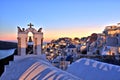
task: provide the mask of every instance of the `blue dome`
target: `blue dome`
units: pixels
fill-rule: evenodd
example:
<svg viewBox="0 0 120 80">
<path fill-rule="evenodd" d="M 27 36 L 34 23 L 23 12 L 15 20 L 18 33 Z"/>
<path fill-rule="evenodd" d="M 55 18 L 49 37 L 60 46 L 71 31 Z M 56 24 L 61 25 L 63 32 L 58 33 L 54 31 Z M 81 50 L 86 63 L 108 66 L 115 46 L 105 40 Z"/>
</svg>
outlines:
<svg viewBox="0 0 120 80">
<path fill-rule="evenodd" d="M 71 44 L 67 47 L 70 48 L 76 48 L 76 46 L 72 44 Z"/>
<path fill-rule="evenodd" d="M 108 37 L 106 41 L 107 46 L 117 46 L 118 45 L 118 41 L 117 37 Z"/>
</svg>

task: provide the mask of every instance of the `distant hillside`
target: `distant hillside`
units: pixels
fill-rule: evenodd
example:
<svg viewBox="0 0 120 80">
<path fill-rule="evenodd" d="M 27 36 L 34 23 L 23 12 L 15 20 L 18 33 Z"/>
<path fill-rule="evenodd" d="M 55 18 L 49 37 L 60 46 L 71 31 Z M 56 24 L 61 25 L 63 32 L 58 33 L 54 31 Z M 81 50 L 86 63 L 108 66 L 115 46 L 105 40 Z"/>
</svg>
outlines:
<svg viewBox="0 0 120 80">
<path fill-rule="evenodd" d="M 0 50 L 4 50 L 9 49 L 17 48 L 17 43 L 13 42 L 1 41 L 0 42 Z"/>
</svg>

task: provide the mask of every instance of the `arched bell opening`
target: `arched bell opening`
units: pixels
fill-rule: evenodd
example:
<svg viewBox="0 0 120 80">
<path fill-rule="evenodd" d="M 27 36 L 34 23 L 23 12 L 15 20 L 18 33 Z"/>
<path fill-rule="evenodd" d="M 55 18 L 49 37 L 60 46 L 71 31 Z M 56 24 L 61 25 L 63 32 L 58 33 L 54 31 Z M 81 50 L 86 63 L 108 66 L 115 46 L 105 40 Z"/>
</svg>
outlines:
<svg viewBox="0 0 120 80">
<path fill-rule="evenodd" d="M 26 54 L 33 54 L 33 44 L 34 46 L 33 37 L 33 33 L 32 32 L 28 32 L 27 43 Z"/>
</svg>

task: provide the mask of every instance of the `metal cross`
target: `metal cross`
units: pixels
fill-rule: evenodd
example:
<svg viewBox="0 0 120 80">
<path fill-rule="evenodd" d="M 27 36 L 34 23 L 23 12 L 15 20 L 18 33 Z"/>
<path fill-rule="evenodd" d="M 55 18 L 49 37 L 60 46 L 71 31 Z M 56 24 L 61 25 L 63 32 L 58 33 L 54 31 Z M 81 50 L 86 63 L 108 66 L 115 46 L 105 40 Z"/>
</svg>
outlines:
<svg viewBox="0 0 120 80">
<path fill-rule="evenodd" d="M 33 25 L 34 27 L 34 25 L 30 23 L 30 24 L 27 25 L 30 26 L 31 29 Z"/>
</svg>

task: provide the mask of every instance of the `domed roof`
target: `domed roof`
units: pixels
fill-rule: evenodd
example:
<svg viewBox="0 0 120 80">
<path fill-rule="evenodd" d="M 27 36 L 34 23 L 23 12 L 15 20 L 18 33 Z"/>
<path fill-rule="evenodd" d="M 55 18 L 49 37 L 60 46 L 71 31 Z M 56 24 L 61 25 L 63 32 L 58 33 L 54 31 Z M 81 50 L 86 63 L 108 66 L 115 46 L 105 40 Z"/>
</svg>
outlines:
<svg viewBox="0 0 120 80">
<path fill-rule="evenodd" d="M 118 38 L 116 37 L 108 37 L 106 41 L 108 47 L 109 46 L 117 46 L 118 44 Z"/>
<path fill-rule="evenodd" d="M 82 79 L 83 80 L 102 80 L 100 79 L 105 80 L 120 80 L 120 75 L 119 77 L 120 73 L 120 66 L 110 64 L 101 62 L 95 60 L 84 58 L 82 58 L 74 62 L 70 65 L 66 71 L 73 74 L 78 77 Z M 113 75 L 114 73 L 114 77 Z"/>
<path fill-rule="evenodd" d="M 30 57 L 26 58 L 19 60 L 11 62 L 9 63 L 11 64 L 7 65 L 5 71 L 2 75 L 0 79 L 3 80 L 81 80 L 78 77 L 74 76 L 71 74 L 56 68 L 57 67 L 55 67 L 47 61 L 42 59 L 42 58 L 33 57 Z"/>
<path fill-rule="evenodd" d="M 76 48 L 76 46 L 72 44 L 71 44 L 67 47 L 70 48 Z"/>
</svg>

